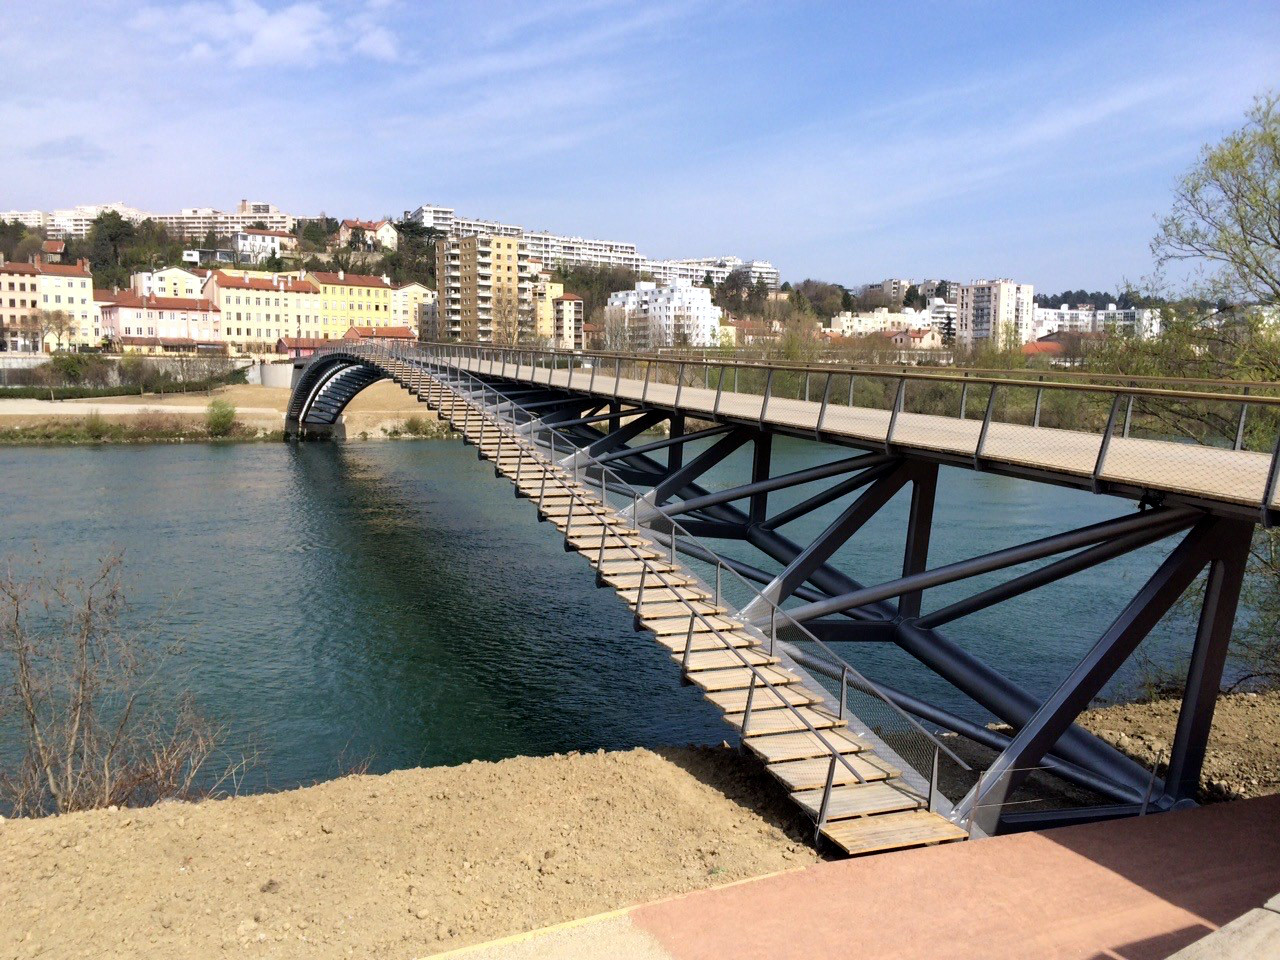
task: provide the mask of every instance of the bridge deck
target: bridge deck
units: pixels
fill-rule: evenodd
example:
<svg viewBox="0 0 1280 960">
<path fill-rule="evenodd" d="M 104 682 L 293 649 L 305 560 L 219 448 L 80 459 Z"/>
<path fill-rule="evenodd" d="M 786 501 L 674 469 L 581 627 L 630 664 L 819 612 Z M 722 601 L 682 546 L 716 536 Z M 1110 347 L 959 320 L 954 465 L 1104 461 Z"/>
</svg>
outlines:
<svg viewBox="0 0 1280 960">
<path fill-rule="evenodd" d="M 471 372 L 563 388 L 600 397 L 641 401 L 695 415 L 764 423 L 805 433 L 845 439 L 856 443 L 885 444 L 890 425 L 891 411 L 830 403 L 823 414 L 823 403 L 773 396 L 765 407 L 762 395 L 722 391 L 699 386 L 669 384 L 614 377 L 613 373 L 598 372 L 593 389 L 591 369 L 559 370 L 466 358 L 452 362 Z M 1263 453 L 1144 438 L 1115 436 L 1109 445 L 1099 479 L 1105 482 L 1261 509 L 1271 458 Z M 1033 469 L 1084 483 L 1091 482 L 1102 444 L 1101 434 L 992 421 L 981 450 L 982 461 Z M 893 425 L 893 446 L 972 459 L 980 442 L 981 421 L 903 411 Z"/>
<path fill-rule="evenodd" d="M 926 799 L 908 785 L 901 772 L 876 754 L 872 743 L 846 731 L 847 721 L 827 708 L 825 696 L 769 654 L 759 631 L 709 602 L 692 574 L 679 563 L 666 560 L 666 552 L 589 490 L 574 482 L 571 474 L 525 445 L 523 455 L 510 456 L 517 447 L 512 429 L 417 367 L 388 359 L 383 363 L 397 380 L 446 417 L 525 496 L 539 503 L 540 518 L 555 525 L 565 537 L 566 547 L 584 556 L 634 613 L 637 621 L 669 652 L 687 680 L 696 685 L 803 810 L 818 819 L 828 775 L 835 785 L 823 835 L 850 854 L 963 840 L 967 832 L 926 808 Z M 680 598 L 696 598 L 704 615 L 692 624 Z M 857 773 L 831 759 L 833 747 Z M 751 716 L 747 717 L 748 691 L 754 687 Z M 640 571 L 648 570 L 642 595 Z M 655 560 L 629 559 L 638 552 Z M 608 537 L 602 554 L 600 537 Z"/>
</svg>

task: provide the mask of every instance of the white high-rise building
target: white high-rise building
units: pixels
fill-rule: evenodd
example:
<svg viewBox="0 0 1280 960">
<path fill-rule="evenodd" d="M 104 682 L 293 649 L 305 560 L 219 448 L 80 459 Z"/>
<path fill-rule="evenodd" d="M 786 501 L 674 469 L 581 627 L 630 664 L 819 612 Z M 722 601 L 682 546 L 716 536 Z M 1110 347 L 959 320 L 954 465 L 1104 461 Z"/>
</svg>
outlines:
<svg viewBox="0 0 1280 960">
<path fill-rule="evenodd" d="M 762 279 L 770 290 L 777 290 L 780 284 L 780 273 L 770 262 L 761 260 L 744 261 L 737 257 L 726 257 L 667 260 L 649 260 L 643 269 L 652 275 L 655 281 L 661 283 L 670 283 L 681 280 L 686 280 L 692 283 L 702 283 L 708 274 L 716 285 L 723 283 L 730 273 L 744 269 L 748 274 L 752 284 Z"/>
<path fill-rule="evenodd" d="M 5 220 L 19 219 L 26 227 L 45 229 L 51 237 L 62 239 L 82 239 L 87 236 L 94 220 L 104 212 L 116 212 L 124 219 L 137 224 L 149 219 L 166 227 L 173 238 L 181 239 L 201 239 L 211 230 L 218 236 L 231 236 L 260 222 L 269 230 L 293 232 L 297 219 L 266 202 L 241 200 L 234 212 L 224 212 L 209 208 L 188 208 L 174 214 L 160 214 L 148 212 L 119 203 L 84 205 L 50 211 L 11 211 L 0 215 Z"/>
<path fill-rule="evenodd" d="M 1056 308 L 1036 308 L 1034 312 L 1034 338 L 1039 338 L 1055 333 L 1105 333 L 1134 336 L 1145 339 L 1159 336 L 1162 328 L 1162 315 L 1159 309 L 1120 308 L 1114 303 L 1110 303 L 1104 308 L 1097 308 L 1092 304 L 1079 304 L 1073 305 L 1065 303 Z"/>
<path fill-rule="evenodd" d="M 674 345 L 705 347 L 719 346 L 722 310 L 713 304 L 710 289 L 694 286 L 688 279 L 680 279 L 662 287 L 651 281 L 639 281 L 632 290 L 619 291 L 610 295 L 606 309 L 606 323 L 623 323 L 634 346 L 647 348 Z"/>
<path fill-rule="evenodd" d="M 1006 343 L 1022 344 L 1031 339 L 1034 331 L 1034 286 L 1029 284 L 1020 284 L 1010 279 L 984 280 L 960 286 L 957 305 L 956 340 L 962 346 L 971 346 L 979 341 L 994 340 L 1002 346 Z"/>
<path fill-rule="evenodd" d="M 678 279 L 700 284 L 708 273 L 719 284 L 735 269 L 747 269 L 753 283 L 762 278 L 771 291 L 780 286 L 779 271 L 770 263 L 762 260 L 744 261 L 736 257 L 720 257 L 680 260 L 650 260 L 639 253 L 635 244 L 562 235 L 542 230 L 529 231 L 515 225 L 458 216 L 453 209 L 435 205 L 423 205 L 412 211 L 405 211 L 405 217 L 451 237 L 474 236 L 495 236 L 522 237 L 530 260 L 539 261 L 546 267 L 560 266 L 615 267 L 652 275 L 657 283 L 669 283 Z"/>
</svg>

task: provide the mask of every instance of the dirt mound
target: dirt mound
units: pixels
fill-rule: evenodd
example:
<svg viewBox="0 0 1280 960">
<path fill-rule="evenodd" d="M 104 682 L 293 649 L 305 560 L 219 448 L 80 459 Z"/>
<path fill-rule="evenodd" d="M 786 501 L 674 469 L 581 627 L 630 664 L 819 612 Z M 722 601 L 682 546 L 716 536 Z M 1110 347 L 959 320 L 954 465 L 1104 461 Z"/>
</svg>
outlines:
<svg viewBox="0 0 1280 960">
<path fill-rule="evenodd" d="M 144 810 L 99 811 L 40 820 L 9 820 L 0 827 L 0 956 L 197 958 L 229 953 L 253 957 L 414 957 L 628 905 L 814 862 L 817 855 L 804 843 L 779 801 L 733 750 L 605 753 L 529 758 L 352 777 L 301 790 L 198 804 L 167 804 Z"/>
</svg>

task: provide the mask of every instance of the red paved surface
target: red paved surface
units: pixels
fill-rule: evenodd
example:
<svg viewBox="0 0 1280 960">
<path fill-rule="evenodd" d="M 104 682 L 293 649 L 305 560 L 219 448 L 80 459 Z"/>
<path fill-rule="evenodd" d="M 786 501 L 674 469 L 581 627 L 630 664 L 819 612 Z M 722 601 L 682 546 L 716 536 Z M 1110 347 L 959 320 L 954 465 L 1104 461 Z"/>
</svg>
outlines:
<svg viewBox="0 0 1280 960">
<path fill-rule="evenodd" d="M 677 960 L 822 958 L 1008 958 L 1160 960 L 1280 892 L 1280 795 L 1187 811 L 822 864 L 812 868 L 634 909 L 631 922 L 655 936 Z"/>
</svg>

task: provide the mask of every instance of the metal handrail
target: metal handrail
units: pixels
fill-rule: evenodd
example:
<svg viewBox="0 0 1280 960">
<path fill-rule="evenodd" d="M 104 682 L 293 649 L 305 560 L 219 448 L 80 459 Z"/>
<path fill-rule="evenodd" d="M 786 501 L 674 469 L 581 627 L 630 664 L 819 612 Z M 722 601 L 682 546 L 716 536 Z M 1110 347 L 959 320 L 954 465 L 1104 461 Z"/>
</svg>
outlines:
<svg viewBox="0 0 1280 960">
<path fill-rule="evenodd" d="M 771 623 L 775 625 L 780 617 L 802 633 L 806 642 L 812 642 L 832 660 L 846 671 L 848 685 L 878 699 L 893 713 L 934 744 L 937 749 L 944 752 L 963 768 L 970 769 L 964 761 L 907 713 L 878 691 L 878 688 L 834 650 L 800 623 L 791 618 L 778 604 L 760 592 L 757 588 L 720 559 L 716 554 L 673 519 L 661 513 L 660 508 L 655 508 L 672 530 L 672 550 L 678 537 L 683 536 L 688 542 L 698 545 L 703 552 L 715 559 L 718 582 L 724 569 L 753 595 L 771 608 Z M 593 457 L 557 431 L 541 422 L 543 418 L 534 419 L 554 437 L 559 436 L 564 440 L 567 449 L 573 449 L 575 457 L 580 453 L 585 453 L 601 472 L 601 490 L 605 490 L 606 473 L 623 492 L 630 492 L 637 504 L 645 498 L 605 465 L 595 461 Z M 468 371 L 451 364 L 450 369 L 473 380 L 478 380 Z M 639 525 L 639 516 L 633 515 L 633 523 Z M 479 381 L 484 389 L 491 389 L 483 381 Z M 841 689 L 842 704 L 845 686 L 842 682 Z M 717 601 L 721 600 L 721 591 L 717 589 Z M 771 632 L 776 640 L 776 625 Z M 712 627 L 722 641 L 719 631 Z M 710 589 L 709 585 L 702 583 L 703 587 Z"/>
<path fill-rule="evenodd" d="M 1151 387 L 1063 382 L 1043 379 L 1046 373 L 1030 370 L 1022 371 L 1038 379 L 1022 379 L 998 375 L 996 371 L 975 371 L 976 375 L 965 373 L 939 373 L 910 368 L 829 364 L 812 365 L 788 361 L 760 361 L 729 358 L 680 358 L 641 353 L 626 354 L 593 350 L 570 351 L 525 347 L 516 348 L 480 343 L 423 341 L 420 346 L 429 347 L 460 348 L 475 351 L 552 357 L 557 364 L 560 357 L 609 360 L 625 360 L 629 362 L 679 364 L 713 367 L 840 375 L 862 375 L 887 380 L 901 379 L 975 385 L 1000 385 L 1151 397 L 1169 399 L 1213 400 L 1236 403 L 1246 402 L 1264 406 L 1280 406 L 1280 396 L 1268 397 L 1247 394 L 1217 393 L 1206 391 L 1170 390 Z M 1098 375 L 1105 379 L 1122 380 L 1130 384 L 1148 380 L 1161 382 L 1206 383 L 1215 386 L 1260 388 L 1273 387 L 1280 391 L 1280 383 L 1256 381 L 1203 381 L 1192 378 L 1160 378 L 1137 375 Z"/>
</svg>

